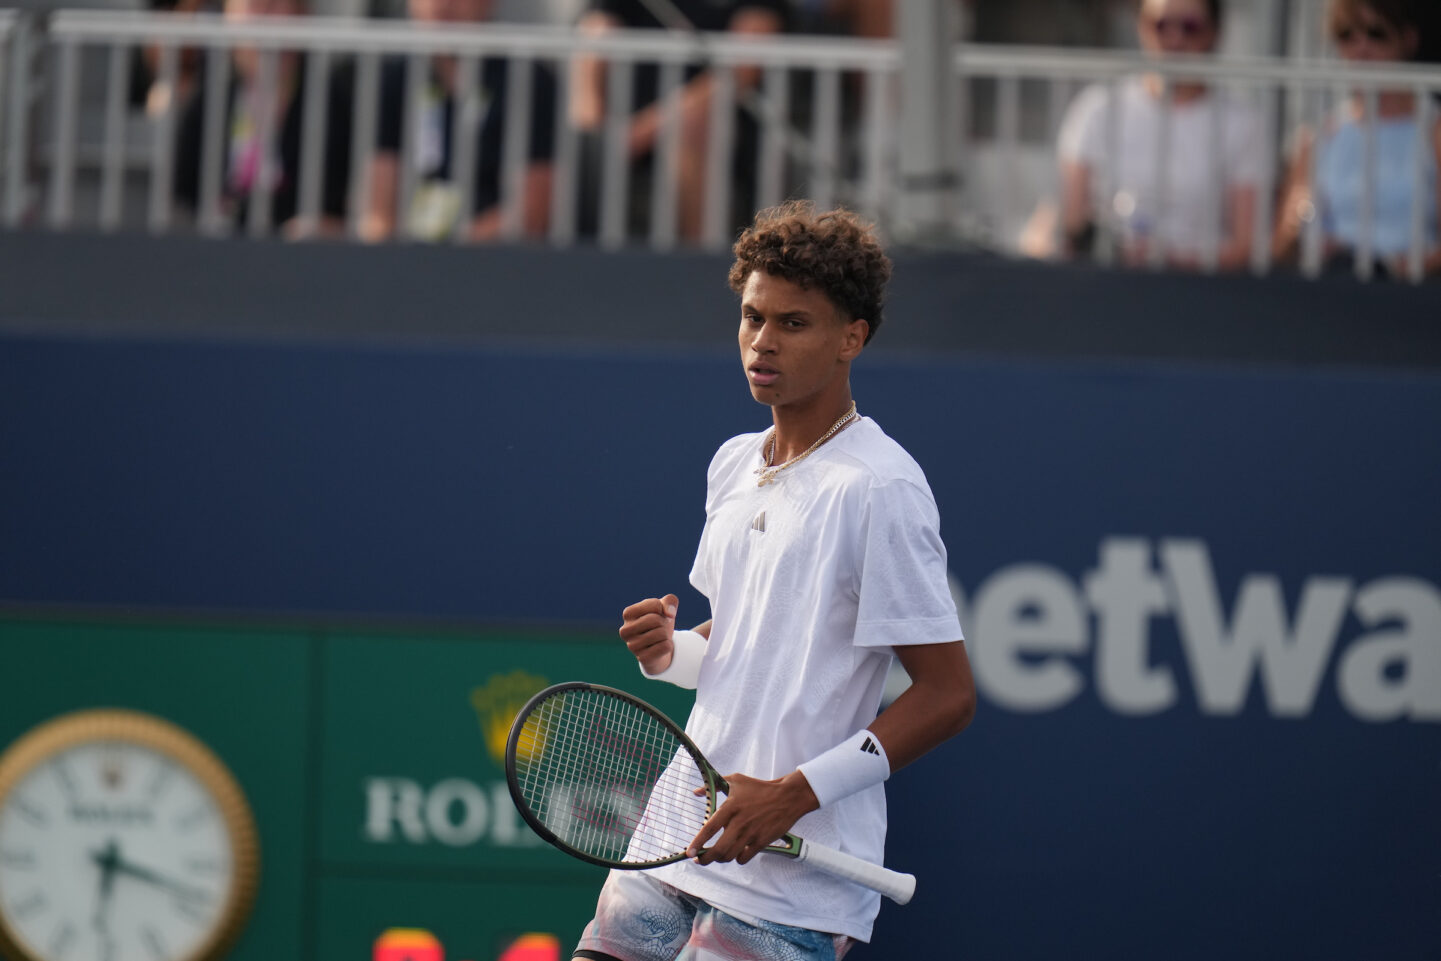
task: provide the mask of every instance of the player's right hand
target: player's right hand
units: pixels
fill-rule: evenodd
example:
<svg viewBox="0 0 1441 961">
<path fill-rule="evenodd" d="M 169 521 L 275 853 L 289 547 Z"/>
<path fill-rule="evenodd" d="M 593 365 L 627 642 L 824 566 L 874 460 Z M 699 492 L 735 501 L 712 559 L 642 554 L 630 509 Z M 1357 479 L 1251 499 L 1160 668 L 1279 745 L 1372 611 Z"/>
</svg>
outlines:
<svg viewBox="0 0 1441 961">
<path fill-rule="evenodd" d="M 669 667 L 674 649 L 673 638 L 678 600 L 677 595 L 669 594 L 661 598 L 649 598 L 626 607 L 623 612 L 623 622 L 619 632 L 620 636 L 645 671 L 650 674 L 657 674 Z"/>
</svg>

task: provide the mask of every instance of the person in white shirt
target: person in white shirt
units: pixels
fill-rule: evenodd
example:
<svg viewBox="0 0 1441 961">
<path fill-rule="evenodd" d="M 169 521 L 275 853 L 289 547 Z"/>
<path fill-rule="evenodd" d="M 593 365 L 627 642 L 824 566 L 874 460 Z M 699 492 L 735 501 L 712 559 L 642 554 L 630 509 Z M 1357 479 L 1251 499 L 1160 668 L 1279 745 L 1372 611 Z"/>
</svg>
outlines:
<svg viewBox="0 0 1441 961">
<path fill-rule="evenodd" d="M 740 354 L 752 397 L 771 408 L 773 427 L 722 444 L 708 470 L 705 523 L 689 581 L 709 601 L 711 617 L 691 630 L 676 630 L 677 595 L 648 598 L 625 608 L 620 635 L 646 675 L 697 690 L 686 731 L 732 785 L 730 793 L 690 846 L 694 858 L 650 871 L 611 871 L 574 958 L 646 961 L 796 958 L 835 961 L 856 941 L 868 941 L 880 902 L 876 893 L 787 858 L 754 855 L 789 831 L 871 861 L 883 863 L 886 777 L 962 730 L 975 713 L 974 685 L 952 597 L 935 501 L 920 466 L 851 399 L 849 368 L 881 323 L 884 288 L 892 267 L 869 226 L 847 211 L 818 212 L 806 202 L 795 202 L 763 212 L 737 242 L 729 283 L 741 297 Z M 898 658 L 913 684 L 878 716 L 891 659 Z"/>
<path fill-rule="evenodd" d="M 1248 266 L 1256 227 L 1256 205 L 1268 158 L 1258 110 L 1234 92 L 1202 82 L 1177 78 L 1168 86 L 1160 75 L 1152 73 L 1086 87 L 1067 110 L 1060 130 L 1057 149 L 1061 174 L 1060 253 L 1071 256 L 1087 252 L 1100 228 L 1111 230 L 1119 263 L 1138 267 L 1156 261 L 1175 269 L 1198 269 L 1210 262 L 1224 271 Z M 1222 14 L 1220 0 L 1141 0 L 1136 24 L 1141 49 L 1152 57 L 1213 54 L 1219 40 Z M 1035 235 L 1055 220 L 1034 219 L 1021 243 L 1028 253 L 1047 254 L 1055 248 L 1049 236 L 1042 242 Z"/>
</svg>

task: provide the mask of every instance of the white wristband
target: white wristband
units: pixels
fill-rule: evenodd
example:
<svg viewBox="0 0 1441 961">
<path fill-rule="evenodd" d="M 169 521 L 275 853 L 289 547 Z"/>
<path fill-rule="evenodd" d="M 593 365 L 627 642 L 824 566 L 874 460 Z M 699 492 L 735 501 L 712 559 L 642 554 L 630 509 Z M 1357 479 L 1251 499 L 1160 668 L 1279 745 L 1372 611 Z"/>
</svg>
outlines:
<svg viewBox="0 0 1441 961">
<path fill-rule="evenodd" d="M 696 632 L 688 630 L 673 631 L 673 652 L 671 662 L 665 670 L 655 674 L 648 673 L 641 667 L 642 674 L 650 679 L 666 681 L 686 689 L 693 689 L 697 687 L 700 670 L 707 643 L 706 637 Z"/>
<path fill-rule="evenodd" d="M 884 781 L 890 776 L 890 766 L 885 751 L 878 738 L 867 729 L 863 729 L 850 738 L 813 759 L 800 765 L 799 769 L 811 787 L 822 807 Z"/>
</svg>

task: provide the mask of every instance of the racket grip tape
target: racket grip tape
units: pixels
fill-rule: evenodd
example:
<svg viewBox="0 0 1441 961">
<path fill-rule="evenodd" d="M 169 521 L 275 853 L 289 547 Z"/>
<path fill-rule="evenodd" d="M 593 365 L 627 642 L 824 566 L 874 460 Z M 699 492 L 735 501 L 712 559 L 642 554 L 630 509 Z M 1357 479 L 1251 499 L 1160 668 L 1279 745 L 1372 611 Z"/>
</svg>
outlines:
<svg viewBox="0 0 1441 961">
<path fill-rule="evenodd" d="M 890 870 L 832 848 L 803 841 L 799 852 L 796 856 L 798 861 L 807 861 L 816 867 L 830 874 L 855 882 L 878 892 L 899 904 L 905 905 L 913 896 L 916 884 L 916 876 Z"/>
</svg>

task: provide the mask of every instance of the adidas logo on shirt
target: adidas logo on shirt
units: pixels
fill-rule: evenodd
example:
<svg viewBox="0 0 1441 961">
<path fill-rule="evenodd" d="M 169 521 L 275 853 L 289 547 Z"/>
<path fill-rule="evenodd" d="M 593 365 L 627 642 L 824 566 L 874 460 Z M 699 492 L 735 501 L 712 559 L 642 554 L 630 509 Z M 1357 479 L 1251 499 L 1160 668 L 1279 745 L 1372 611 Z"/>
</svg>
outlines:
<svg viewBox="0 0 1441 961">
<path fill-rule="evenodd" d="M 861 746 L 863 752 L 875 755 L 880 755 L 880 752 L 878 748 L 871 737 L 867 737 Z"/>
</svg>

